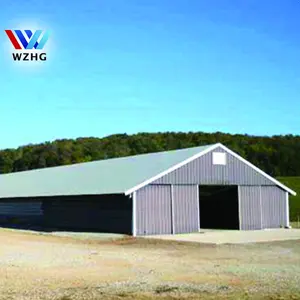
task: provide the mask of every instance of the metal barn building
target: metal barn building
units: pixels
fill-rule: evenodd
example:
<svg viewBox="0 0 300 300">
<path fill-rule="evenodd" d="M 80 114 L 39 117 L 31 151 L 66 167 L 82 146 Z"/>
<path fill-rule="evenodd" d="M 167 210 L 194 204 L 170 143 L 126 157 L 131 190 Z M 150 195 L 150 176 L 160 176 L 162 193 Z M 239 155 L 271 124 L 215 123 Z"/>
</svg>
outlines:
<svg viewBox="0 0 300 300">
<path fill-rule="evenodd" d="M 37 225 L 55 229 L 125 233 L 135 235 L 170 234 L 196 232 L 201 228 L 214 228 L 247 230 L 284 227 L 289 227 L 289 194 L 296 195 L 296 193 L 247 161 L 220 143 L 211 145 L 171 151 L 146 154 L 43 169 L 0 175 L 0 222 L 7 224 L 16 220 L 18 224 Z"/>
</svg>

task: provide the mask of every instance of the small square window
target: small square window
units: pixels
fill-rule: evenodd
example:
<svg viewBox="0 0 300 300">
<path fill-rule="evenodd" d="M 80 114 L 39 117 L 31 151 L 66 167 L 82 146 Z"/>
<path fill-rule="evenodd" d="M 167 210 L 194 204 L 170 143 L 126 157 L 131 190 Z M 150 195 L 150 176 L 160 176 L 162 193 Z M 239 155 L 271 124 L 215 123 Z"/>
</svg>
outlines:
<svg viewBox="0 0 300 300">
<path fill-rule="evenodd" d="M 218 152 L 213 152 L 213 164 L 216 165 L 226 165 L 226 153 Z"/>
</svg>

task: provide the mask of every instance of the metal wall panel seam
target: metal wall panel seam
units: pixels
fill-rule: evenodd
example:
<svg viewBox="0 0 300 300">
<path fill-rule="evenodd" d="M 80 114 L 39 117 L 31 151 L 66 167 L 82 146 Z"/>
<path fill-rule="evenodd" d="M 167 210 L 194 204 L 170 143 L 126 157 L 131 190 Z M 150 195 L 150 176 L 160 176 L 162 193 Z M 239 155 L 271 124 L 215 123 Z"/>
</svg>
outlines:
<svg viewBox="0 0 300 300">
<path fill-rule="evenodd" d="M 259 185 L 259 189 L 260 205 L 260 213 L 261 219 L 260 217 L 261 221 L 261 229 L 263 229 L 263 215 L 262 200 L 262 190 L 261 192 L 262 187 L 260 186 Z"/>
<path fill-rule="evenodd" d="M 175 226 L 174 219 L 175 221 L 174 214 L 174 187 L 175 186 L 171 185 L 171 218 L 172 230 L 172 234 L 173 234 L 177 233 L 175 231 Z"/>
</svg>

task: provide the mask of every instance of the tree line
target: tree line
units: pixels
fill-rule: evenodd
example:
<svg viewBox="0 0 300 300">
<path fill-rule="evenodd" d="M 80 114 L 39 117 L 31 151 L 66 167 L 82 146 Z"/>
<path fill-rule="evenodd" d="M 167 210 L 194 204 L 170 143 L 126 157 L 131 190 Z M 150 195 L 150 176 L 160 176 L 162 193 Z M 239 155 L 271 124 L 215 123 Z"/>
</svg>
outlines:
<svg viewBox="0 0 300 300">
<path fill-rule="evenodd" d="M 263 170 L 273 176 L 300 176 L 300 136 L 290 135 L 264 136 L 256 136 L 236 134 L 232 134 L 217 132 L 213 133 L 195 132 L 159 132 L 157 133 L 140 133 L 131 135 L 123 134 L 118 134 L 100 138 L 90 137 L 84 138 L 56 140 L 52 142 L 47 142 L 40 144 L 23 146 L 16 149 L 6 149 L 0 151 L 0 173 L 5 173 L 57 166 L 110 158 L 146 153 L 192 147 L 217 143 L 219 142 L 227 146 Z"/>
</svg>

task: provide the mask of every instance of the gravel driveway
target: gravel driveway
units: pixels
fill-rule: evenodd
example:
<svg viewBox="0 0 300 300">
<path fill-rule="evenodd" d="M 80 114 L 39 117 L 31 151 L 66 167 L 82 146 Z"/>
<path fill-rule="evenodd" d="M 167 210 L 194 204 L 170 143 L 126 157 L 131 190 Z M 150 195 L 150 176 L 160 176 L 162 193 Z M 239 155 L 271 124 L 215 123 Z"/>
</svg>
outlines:
<svg viewBox="0 0 300 300">
<path fill-rule="evenodd" d="M 225 245 L 211 246 L 199 244 L 187 244 L 168 241 L 159 241 L 143 239 L 121 238 L 114 241 L 90 238 L 82 239 L 60 236 L 40 235 L 1 229 L 0 234 L 0 299 L 58 299 L 62 300 L 73 299 L 199 299 L 266 299 L 280 299 L 279 296 L 284 298 L 297 299 L 300 294 L 300 244 L 298 240 L 280 242 L 238 245 Z"/>
</svg>

